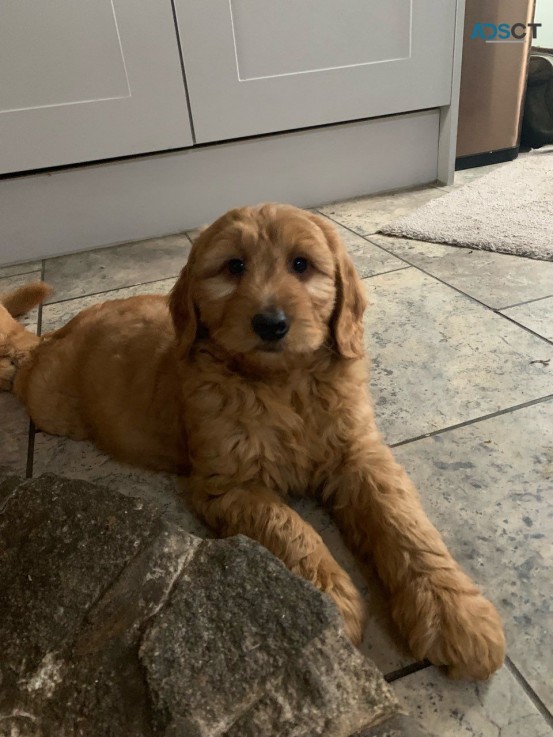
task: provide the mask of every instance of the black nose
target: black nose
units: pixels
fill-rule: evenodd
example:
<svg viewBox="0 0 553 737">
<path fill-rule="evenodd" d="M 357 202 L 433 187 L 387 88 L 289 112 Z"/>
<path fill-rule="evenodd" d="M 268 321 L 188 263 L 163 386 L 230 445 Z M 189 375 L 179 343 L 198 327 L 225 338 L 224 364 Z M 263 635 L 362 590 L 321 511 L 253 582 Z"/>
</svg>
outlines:
<svg viewBox="0 0 553 737">
<path fill-rule="evenodd" d="M 282 310 L 272 310 L 254 315 L 251 322 L 254 332 L 265 341 L 277 341 L 282 339 L 287 333 L 289 329 L 289 325 L 288 318 Z"/>
</svg>

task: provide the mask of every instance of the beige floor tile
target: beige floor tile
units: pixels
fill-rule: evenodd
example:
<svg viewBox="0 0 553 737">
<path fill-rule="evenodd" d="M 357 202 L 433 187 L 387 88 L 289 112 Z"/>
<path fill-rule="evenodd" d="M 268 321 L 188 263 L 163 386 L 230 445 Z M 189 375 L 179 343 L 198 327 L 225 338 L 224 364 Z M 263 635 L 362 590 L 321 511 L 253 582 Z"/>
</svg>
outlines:
<svg viewBox="0 0 553 737">
<path fill-rule="evenodd" d="M 418 486 L 429 516 L 443 534 L 452 552 L 462 565 L 484 589 L 500 610 L 505 623 L 509 655 L 519 670 L 553 714 L 553 545 L 553 399 L 395 449 L 397 457 L 405 466 Z"/>
<path fill-rule="evenodd" d="M 410 675 L 393 683 L 393 690 L 403 703 L 428 731 L 440 737 L 550 737 L 553 731 L 509 671 L 504 667 L 490 682 L 481 684 L 449 681 L 433 667 Z"/>
<path fill-rule="evenodd" d="M 46 260 L 45 265 L 45 280 L 53 286 L 55 291 L 48 301 L 53 302 L 131 286 L 146 282 L 151 282 L 177 276 L 187 259 L 190 249 L 190 241 L 185 234 L 177 235 L 95 250 Z"/>
<path fill-rule="evenodd" d="M 380 228 L 426 203 L 442 196 L 443 192 L 431 186 L 409 190 L 402 190 L 397 192 L 380 195 L 375 195 L 334 203 L 318 208 L 318 211 L 361 235 L 368 235 L 376 233 Z"/>
<path fill-rule="evenodd" d="M 553 342 L 553 296 L 545 299 L 541 299 L 524 305 L 515 306 L 502 311 L 505 315 L 547 339 Z"/>
<path fill-rule="evenodd" d="M 551 394 L 553 390 L 551 368 L 533 360 L 553 358 L 553 346 L 429 276 L 411 268 L 373 277 L 364 281 L 370 303 L 366 319 L 366 344 L 373 363 L 372 382 L 377 419 L 389 443 L 395 443 L 489 414 L 508 407 Z"/>
<path fill-rule="evenodd" d="M 71 299 L 51 304 L 45 305 L 42 312 L 42 333 L 50 332 L 61 327 L 81 311 L 93 305 L 109 300 L 122 299 L 143 294 L 151 294 L 164 295 L 169 293 L 177 278 L 175 277 L 151 283 L 105 292 L 100 294 Z"/>
<path fill-rule="evenodd" d="M 375 246 L 363 237 L 358 235 L 342 225 L 332 222 L 335 227 L 353 262 L 361 278 L 365 278 L 392 271 L 409 267 L 406 263 L 377 246 Z"/>
<path fill-rule="evenodd" d="M 499 309 L 527 300 L 553 295 L 553 262 L 545 261 L 452 246 L 378 235 L 370 236 L 371 242 L 381 246 L 395 255 L 495 309 Z"/>
<path fill-rule="evenodd" d="M 31 273 L 34 272 L 40 272 L 42 267 L 42 261 L 28 261 L 20 263 L 4 266 L 0 266 L 0 279 L 5 277 Z"/>
</svg>

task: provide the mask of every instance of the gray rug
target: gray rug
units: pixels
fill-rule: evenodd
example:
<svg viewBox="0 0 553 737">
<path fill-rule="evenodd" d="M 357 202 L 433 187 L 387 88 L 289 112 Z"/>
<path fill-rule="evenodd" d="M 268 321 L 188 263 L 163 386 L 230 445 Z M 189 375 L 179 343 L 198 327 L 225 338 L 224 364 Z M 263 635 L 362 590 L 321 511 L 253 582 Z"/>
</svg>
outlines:
<svg viewBox="0 0 553 737">
<path fill-rule="evenodd" d="M 553 150 L 525 154 L 514 162 L 503 166 L 427 204 L 381 229 L 381 233 L 413 239 L 449 244 L 474 249 L 480 249 L 544 260 L 553 260 Z"/>
</svg>

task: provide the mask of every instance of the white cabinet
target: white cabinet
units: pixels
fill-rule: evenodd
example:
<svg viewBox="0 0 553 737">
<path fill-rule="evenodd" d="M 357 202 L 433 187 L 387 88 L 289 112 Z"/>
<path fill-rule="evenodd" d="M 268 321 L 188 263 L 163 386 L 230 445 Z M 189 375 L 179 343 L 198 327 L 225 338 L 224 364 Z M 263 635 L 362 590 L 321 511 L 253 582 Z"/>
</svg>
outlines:
<svg viewBox="0 0 553 737">
<path fill-rule="evenodd" d="M 0 0 L 0 175 L 0 220 L 0 262 L 49 256 L 198 227 L 227 208 L 270 199 L 312 206 L 337 199 L 438 181 L 451 184 L 454 168 L 464 0 Z"/>
<path fill-rule="evenodd" d="M 175 0 L 175 4 L 196 141 L 207 142 L 449 105 L 451 98 L 456 1 L 452 0 Z"/>
<path fill-rule="evenodd" d="M 0 172 L 21 171 L 187 146 L 192 145 L 189 117 L 171 0 L 17 0 L 0 0 Z"/>
</svg>

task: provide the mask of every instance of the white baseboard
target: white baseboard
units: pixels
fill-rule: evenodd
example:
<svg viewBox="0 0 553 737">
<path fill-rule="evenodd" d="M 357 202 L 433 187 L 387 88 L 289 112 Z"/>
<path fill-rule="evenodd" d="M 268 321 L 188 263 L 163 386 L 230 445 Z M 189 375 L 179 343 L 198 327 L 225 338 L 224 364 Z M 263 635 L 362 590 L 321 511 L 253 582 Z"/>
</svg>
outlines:
<svg viewBox="0 0 553 737">
<path fill-rule="evenodd" d="M 306 208 L 332 201 L 431 182 L 437 178 L 439 110 L 431 110 L 411 114 L 363 121 L 195 148 L 169 153 L 0 180 L 0 264 L 65 254 L 91 248 L 178 232 L 207 223 L 230 207 L 266 201 L 289 202 Z"/>
</svg>

